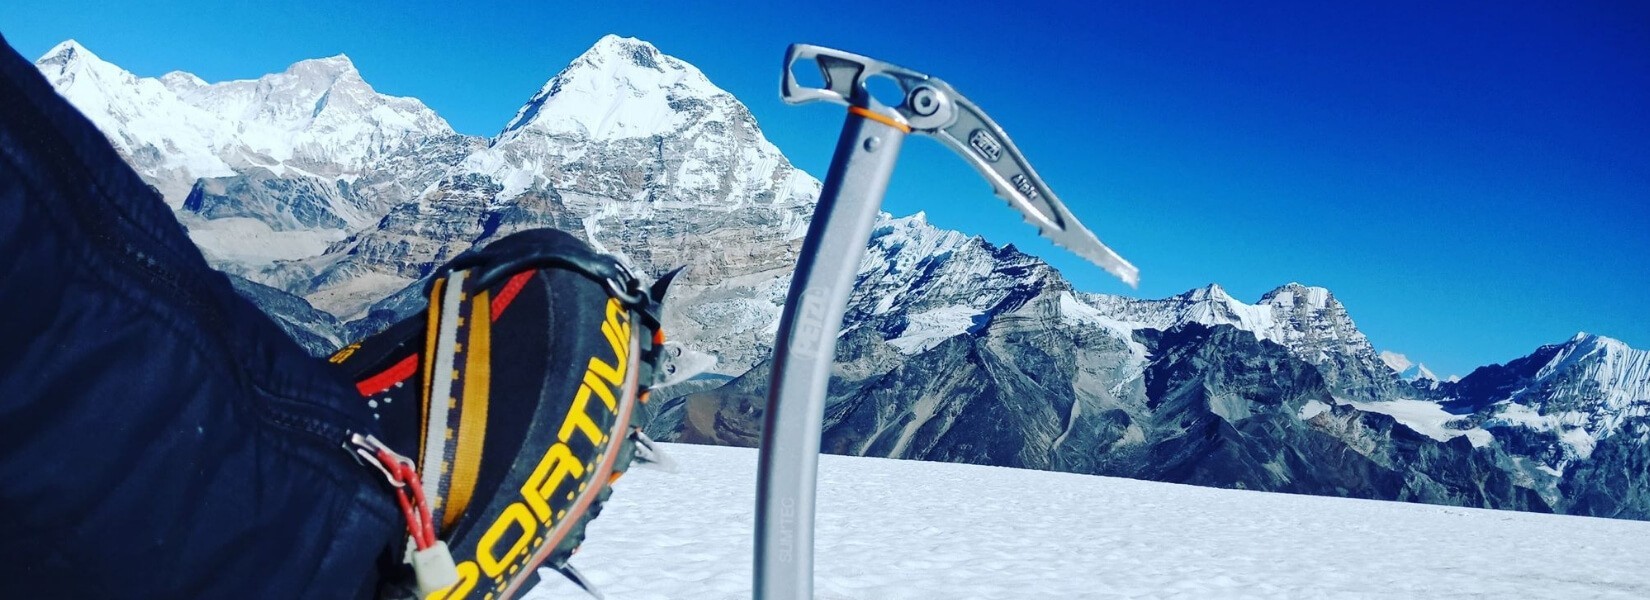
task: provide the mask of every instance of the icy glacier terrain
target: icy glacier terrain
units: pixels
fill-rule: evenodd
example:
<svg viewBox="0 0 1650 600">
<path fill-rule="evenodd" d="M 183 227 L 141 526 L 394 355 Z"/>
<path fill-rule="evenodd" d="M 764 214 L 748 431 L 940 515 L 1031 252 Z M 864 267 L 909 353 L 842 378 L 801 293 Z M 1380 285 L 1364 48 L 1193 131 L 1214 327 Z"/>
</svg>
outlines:
<svg viewBox="0 0 1650 600">
<path fill-rule="evenodd" d="M 1219 489 L 1122 479 L 969 465 L 824 455 L 821 462 L 815 595 L 831 599 L 1009 598 L 1650 598 L 1650 555 L 1641 551 L 1650 523 Z M 665 449 L 680 465 L 676 474 L 636 468 L 622 480 L 574 562 L 611 600 L 749 598 L 756 452 L 752 449 L 666 444 Z M 579 598 L 581 592 L 552 572 L 527 598 Z"/>
</svg>

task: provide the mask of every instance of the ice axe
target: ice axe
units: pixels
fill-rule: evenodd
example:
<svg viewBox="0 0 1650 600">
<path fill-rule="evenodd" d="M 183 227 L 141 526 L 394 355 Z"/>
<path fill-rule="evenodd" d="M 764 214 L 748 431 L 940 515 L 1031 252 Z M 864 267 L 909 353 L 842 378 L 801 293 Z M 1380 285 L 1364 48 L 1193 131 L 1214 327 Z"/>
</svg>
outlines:
<svg viewBox="0 0 1650 600">
<path fill-rule="evenodd" d="M 870 58 L 814 45 L 794 44 L 787 51 L 781 92 L 784 102 L 795 104 L 824 100 L 849 106 L 847 118 L 798 260 L 775 342 L 759 462 L 753 592 L 758 599 L 783 600 L 812 598 L 814 508 L 819 447 L 826 394 L 838 333 L 855 276 L 904 138 L 913 132 L 934 137 L 963 157 L 991 183 L 996 192 L 1051 241 L 1103 267 L 1132 286 L 1137 282 L 1138 270 L 1107 247 L 1065 208 L 996 123 L 946 83 L 924 74 Z M 893 79 L 905 95 L 898 106 L 886 106 L 873 97 L 865 83 L 878 76 Z M 817 63 L 825 87 L 802 87 L 793 75 L 792 66 L 806 59 Z"/>
</svg>

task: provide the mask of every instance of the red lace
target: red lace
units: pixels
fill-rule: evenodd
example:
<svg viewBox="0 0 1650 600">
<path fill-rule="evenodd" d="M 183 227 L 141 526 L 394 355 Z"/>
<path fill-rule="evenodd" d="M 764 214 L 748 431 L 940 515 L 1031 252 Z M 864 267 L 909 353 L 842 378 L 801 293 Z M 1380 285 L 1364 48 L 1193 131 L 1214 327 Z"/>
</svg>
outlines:
<svg viewBox="0 0 1650 600">
<path fill-rule="evenodd" d="M 407 528 L 417 550 L 424 550 L 433 546 L 436 540 L 436 535 L 431 512 L 425 498 L 424 492 L 416 470 L 413 466 L 402 461 L 386 449 L 379 449 L 378 458 L 389 471 L 393 480 L 398 483 L 396 487 L 397 500 L 406 522 Z"/>
</svg>

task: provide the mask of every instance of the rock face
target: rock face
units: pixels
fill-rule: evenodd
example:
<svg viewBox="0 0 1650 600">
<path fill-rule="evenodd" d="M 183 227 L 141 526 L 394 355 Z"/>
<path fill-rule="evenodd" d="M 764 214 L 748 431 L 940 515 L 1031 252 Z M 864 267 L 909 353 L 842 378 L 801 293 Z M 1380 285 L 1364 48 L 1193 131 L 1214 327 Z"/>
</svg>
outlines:
<svg viewBox="0 0 1650 600">
<path fill-rule="evenodd" d="M 1329 290 L 1290 283 L 1246 304 L 1214 284 L 1158 301 L 1079 292 L 1039 258 L 931 225 L 921 216 L 879 216 L 846 315 L 825 416 L 824 447 L 828 452 L 1063 470 L 1226 487 L 1650 519 L 1650 354 L 1586 333 L 1509 363 L 1480 368 L 1464 378 L 1441 380 L 1400 354 L 1377 351 Z M 65 41 L 36 63 L 61 92 L 90 116 L 143 176 L 164 193 L 209 259 L 316 355 L 422 309 L 421 283 L 436 266 L 471 247 L 531 226 L 563 228 L 655 275 L 687 263 L 664 318 L 670 335 L 718 356 L 716 371 L 652 402 L 657 438 L 753 446 L 759 441 L 773 335 L 820 183 L 792 166 L 764 137 L 748 110 L 693 67 L 639 40 L 607 36 L 548 82 L 490 139 L 462 136 L 417 100 L 377 95 L 345 56 L 306 61 L 260 79 L 210 84 L 184 72 L 140 79 Z"/>
</svg>

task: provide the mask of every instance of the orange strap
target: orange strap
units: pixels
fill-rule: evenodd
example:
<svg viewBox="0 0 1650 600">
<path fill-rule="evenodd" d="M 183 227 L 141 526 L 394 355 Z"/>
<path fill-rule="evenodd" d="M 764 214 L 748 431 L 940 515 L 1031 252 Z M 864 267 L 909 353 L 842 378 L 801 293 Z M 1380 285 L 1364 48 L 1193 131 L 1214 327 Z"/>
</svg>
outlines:
<svg viewBox="0 0 1650 600">
<path fill-rule="evenodd" d="M 912 131 L 910 126 L 888 117 L 858 106 L 849 106 L 849 113 L 881 123 L 897 129 L 907 134 Z"/>
</svg>

